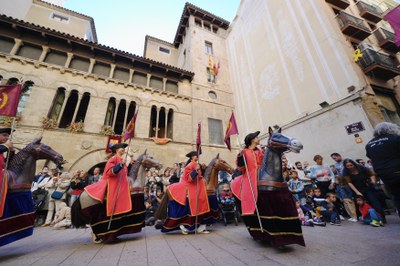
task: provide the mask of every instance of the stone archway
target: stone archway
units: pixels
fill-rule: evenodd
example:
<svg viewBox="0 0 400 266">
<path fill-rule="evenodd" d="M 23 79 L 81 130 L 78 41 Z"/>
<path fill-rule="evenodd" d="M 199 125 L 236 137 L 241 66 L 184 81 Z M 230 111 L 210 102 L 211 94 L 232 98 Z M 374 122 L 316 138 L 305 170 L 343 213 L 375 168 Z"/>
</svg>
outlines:
<svg viewBox="0 0 400 266">
<path fill-rule="evenodd" d="M 69 167 L 68 172 L 72 172 L 76 170 L 80 170 L 89 171 L 94 169 L 93 166 L 106 162 L 109 156 L 105 153 L 104 149 L 98 149 L 89 152 L 85 154 L 79 158 Z"/>
</svg>

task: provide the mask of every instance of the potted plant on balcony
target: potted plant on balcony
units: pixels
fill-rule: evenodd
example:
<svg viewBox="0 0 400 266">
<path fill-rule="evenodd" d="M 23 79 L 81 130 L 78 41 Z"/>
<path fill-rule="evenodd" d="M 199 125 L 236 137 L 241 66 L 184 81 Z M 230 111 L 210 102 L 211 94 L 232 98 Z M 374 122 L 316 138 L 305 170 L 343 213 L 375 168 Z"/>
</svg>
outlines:
<svg viewBox="0 0 400 266">
<path fill-rule="evenodd" d="M 57 120 L 55 119 L 50 118 L 46 117 L 41 118 L 42 128 L 47 129 L 52 129 L 57 127 Z"/>
<path fill-rule="evenodd" d="M 10 127 L 12 126 L 13 118 L 14 117 L 3 116 L 1 117 L 0 118 L 0 123 L 1 125 L 6 127 Z M 18 125 L 21 120 L 21 116 L 16 116 L 15 119 L 15 124 L 14 126 Z"/>
<path fill-rule="evenodd" d="M 84 125 L 83 121 L 78 121 L 80 122 L 72 122 L 67 128 L 73 133 L 83 132 L 84 128 Z"/>
<path fill-rule="evenodd" d="M 100 134 L 105 136 L 114 135 L 115 133 L 112 127 L 108 125 L 104 125 L 101 127 Z"/>
</svg>

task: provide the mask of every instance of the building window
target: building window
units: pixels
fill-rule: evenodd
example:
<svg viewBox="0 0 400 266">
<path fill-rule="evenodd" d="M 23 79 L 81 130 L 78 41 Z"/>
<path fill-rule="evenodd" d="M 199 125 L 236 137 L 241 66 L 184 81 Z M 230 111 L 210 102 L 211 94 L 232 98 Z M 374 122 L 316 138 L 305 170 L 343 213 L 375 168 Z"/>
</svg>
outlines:
<svg viewBox="0 0 400 266">
<path fill-rule="evenodd" d="M 110 98 L 107 106 L 107 110 L 105 119 L 104 124 L 104 125 L 108 126 L 112 126 L 113 125 L 113 121 L 116 107 L 116 101 L 114 97 Z"/>
<path fill-rule="evenodd" d="M 222 120 L 208 118 L 208 124 L 209 142 L 210 144 L 214 144 L 223 145 L 223 131 Z"/>
<path fill-rule="evenodd" d="M 211 31 L 211 25 L 207 23 L 203 23 L 203 25 L 206 30 Z"/>
<path fill-rule="evenodd" d="M 201 20 L 196 18 L 195 21 L 195 25 L 199 27 L 202 27 L 202 23 Z"/>
<path fill-rule="evenodd" d="M 126 110 L 126 102 L 125 100 L 121 100 L 118 106 L 115 121 L 114 130 L 115 134 L 117 134 L 119 135 L 123 133 L 124 127 L 124 122 Z"/>
<path fill-rule="evenodd" d="M 69 21 L 69 17 L 64 16 L 59 14 L 53 13 L 51 15 L 51 19 L 57 20 L 58 21 L 67 23 Z"/>
<path fill-rule="evenodd" d="M 151 109 L 150 122 L 149 135 L 150 139 L 152 137 L 156 137 L 156 132 L 158 131 L 157 122 L 157 107 L 153 105 Z"/>
<path fill-rule="evenodd" d="M 178 93 L 178 86 L 177 82 L 171 81 L 167 81 L 166 84 L 166 91 L 176 93 Z"/>
<path fill-rule="evenodd" d="M 169 54 L 170 52 L 170 50 L 166 48 L 162 47 L 159 47 L 159 51 L 165 53 Z"/>
<path fill-rule="evenodd" d="M 212 55 L 213 53 L 213 48 L 212 43 L 206 41 L 205 44 L 205 53 L 208 54 Z"/>
<path fill-rule="evenodd" d="M 213 33 L 217 33 L 218 32 L 218 28 L 214 26 L 212 28 Z"/>
<path fill-rule="evenodd" d="M 72 90 L 67 100 L 67 102 L 60 121 L 59 128 L 67 128 L 71 123 L 72 122 L 76 107 L 77 107 L 78 99 L 78 91 L 74 90 Z"/>
<path fill-rule="evenodd" d="M 90 100 L 90 93 L 86 92 L 83 95 L 79 105 L 79 110 L 78 108 L 77 114 L 75 120 L 75 122 L 84 122 L 85 120 L 86 115 L 88 107 Z"/>
<path fill-rule="evenodd" d="M 152 88 L 159 90 L 163 90 L 163 79 L 158 77 L 153 76 L 150 78 L 150 82 L 149 86 Z"/>
<path fill-rule="evenodd" d="M 173 135 L 173 110 L 171 109 L 168 110 L 164 107 L 159 108 L 159 109 L 155 106 L 153 104 L 151 111 L 149 134 L 149 137 L 164 138 L 168 138 L 172 139 Z"/>
<path fill-rule="evenodd" d="M 48 115 L 49 118 L 57 121 L 60 115 L 61 111 L 65 98 L 65 88 L 59 87 L 57 90 L 55 97 L 53 101 L 53 104 Z"/>
<path fill-rule="evenodd" d="M 216 83 L 215 75 L 214 74 L 213 70 L 211 70 L 208 66 L 207 69 L 207 81 L 211 83 Z"/>
<path fill-rule="evenodd" d="M 208 95 L 210 99 L 215 100 L 217 99 L 217 94 L 213 91 L 209 91 Z"/>
</svg>

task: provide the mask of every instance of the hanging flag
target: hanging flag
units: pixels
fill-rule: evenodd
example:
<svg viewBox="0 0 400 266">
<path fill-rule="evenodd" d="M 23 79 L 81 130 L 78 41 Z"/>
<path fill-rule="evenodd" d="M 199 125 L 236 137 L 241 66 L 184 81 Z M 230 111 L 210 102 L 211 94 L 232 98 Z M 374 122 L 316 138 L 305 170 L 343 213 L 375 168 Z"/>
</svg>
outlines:
<svg viewBox="0 0 400 266">
<path fill-rule="evenodd" d="M 15 117 L 17 113 L 17 109 L 21 92 L 21 84 L 16 84 L 18 85 L 0 85 L 0 115 L 5 116 Z"/>
<path fill-rule="evenodd" d="M 196 142 L 196 149 L 197 155 L 198 157 L 201 153 L 202 155 L 201 144 L 201 122 L 199 122 L 198 125 L 197 135 Z"/>
<path fill-rule="evenodd" d="M 220 61 L 218 61 L 218 64 L 214 64 L 214 75 L 217 76 L 219 72 L 220 66 Z"/>
<path fill-rule="evenodd" d="M 395 33 L 395 43 L 397 47 L 400 47 L 400 5 L 399 5 L 393 9 L 388 13 L 385 16 L 385 18 L 389 23 L 393 29 Z"/>
<path fill-rule="evenodd" d="M 110 153 L 112 152 L 111 147 L 114 145 L 122 142 L 122 136 L 118 135 L 109 135 L 108 138 L 106 149 L 106 153 Z"/>
<path fill-rule="evenodd" d="M 232 114 L 227 126 L 226 133 L 224 140 L 224 141 L 231 152 L 231 148 L 230 137 L 232 135 L 238 134 L 238 129 L 235 118 L 233 111 Z"/>
<path fill-rule="evenodd" d="M 138 109 L 137 109 L 134 115 L 129 123 L 126 128 L 124 136 L 124 140 L 128 140 L 129 139 L 134 138 L 136 124 L 136 120 L 138 113 Z"/>
</svg>

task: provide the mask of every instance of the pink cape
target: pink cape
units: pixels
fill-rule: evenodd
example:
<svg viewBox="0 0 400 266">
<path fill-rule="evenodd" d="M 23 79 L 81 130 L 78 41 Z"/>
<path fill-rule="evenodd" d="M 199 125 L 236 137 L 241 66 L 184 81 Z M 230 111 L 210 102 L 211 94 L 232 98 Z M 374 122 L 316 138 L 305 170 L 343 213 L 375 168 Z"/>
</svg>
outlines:
<svg viewBox="0 0 400 266">
<path fill-rule="evenodd" d="M 129 185 L 127 177 L 127 168 L 126 166 L 116 174 L 114 173 L 112 168 L 118 164 L 123 160 L 118 156 L 114 156 L 108 160 L 105 168 L 103 177 L 101 178 L 99 182 L 93 184 L 85 187 L 85 191 L 89 194 L 89 196 L 98 201 L 103 202 L 107 192 L 107 216 L 116 215 L 128 212 L 132 210 L 132 204 L 130 194 Z M 120 188 L 117 194 L 118 183 L 121 176 L 121 181 Z M 113 214 L 112 212 L 113 208 L 115 203 L 115 209 Z"/>
<path fill-rule="evenodd" d="M 186 199 L 188 196 L 191 215 L 193 216 L 202 214 L 210 211 L 207 193 L 206 188 L 206 183 L 201 175 L 201 171 L 199 169 L 197 178 L 194 180 L 193 181 L 190 175 L 191 172 L 196 169 L 197 164 L 196 162 L 192 162 L 185 167 L 183 175 L 180 182 L 172 184 L 168 188 L 169 193 L 173 200 L 184 206 L 186 205 Z M 197 198 L 197 180 L 198 178 L 198 191 L 199 193 Z M 197 199 L 198 199 L 198 207 L 196 208 Z"/>
<path fill-rule="evenodd" d="M 262 150 L 255 150 L 245 149 L 244 154 L 249 172 L 251 174 L 248 174 L 245 167 L 239 168 L 244 174 L 235 178 L 231 183 L 231 189 L 234 194 L 241 202 L 242 215 L 253 215 L 256 207 L 255 202 L 257 202 L 258 196 L 257 182 L 258 180 L 258 170 L 261 165 L 264 154 Z M 254 198 L 252 194 L 251 187 L 253 188 Z M 249 176 L 251 181 L 251 186 L 250 188 Z"/>
</svg>

